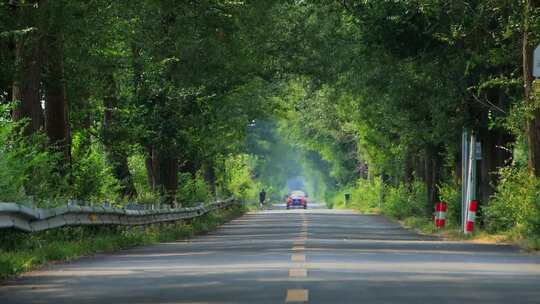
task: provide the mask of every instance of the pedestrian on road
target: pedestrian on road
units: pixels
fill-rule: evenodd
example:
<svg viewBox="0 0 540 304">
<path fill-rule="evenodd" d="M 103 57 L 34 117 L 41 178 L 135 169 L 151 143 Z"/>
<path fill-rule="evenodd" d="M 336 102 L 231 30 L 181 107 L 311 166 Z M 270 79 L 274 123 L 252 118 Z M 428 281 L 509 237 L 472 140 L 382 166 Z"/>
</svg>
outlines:
<svg viewBox="0 0 540 304">
<path fill-rule="evenodd" d="M 266 194 L 265 190 L 263 188 L 259 194 L 260 207 L 261 205 L 262 207 L 265 201 L 266 195 Z"/>
</svg>

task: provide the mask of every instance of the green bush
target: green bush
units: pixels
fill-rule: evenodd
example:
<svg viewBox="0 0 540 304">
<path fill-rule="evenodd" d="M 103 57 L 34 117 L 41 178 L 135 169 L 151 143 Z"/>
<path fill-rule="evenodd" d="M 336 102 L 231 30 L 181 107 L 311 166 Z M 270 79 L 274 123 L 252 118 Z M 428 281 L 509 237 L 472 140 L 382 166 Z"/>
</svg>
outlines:
<svg viewBox="0 0 540 304">
<path fill-rule="evenodd" d="M 74 133 L 72 139 L 72 158 L 69 165 L 64 164 L 61 154 L 47 149 L 47 138 L 41 131 L 29 136 L 22 134 L 25 122 L 14 122 L 7 118 L 8 107 L 4 106 L 0 108 L 0 190 L 0 201 L 15 202 L 45 208 L 49 208 L 64 204 L 71 198 L 92 202 L 113 201 L 117 199 L 118 183 L 111 173 L 110 166 L 106 163 L 104 151 L 97 141 L 82 140 L 89 134 Z"/>
<path fill-rule="evenodd" d="M 508 167 L 500 170 L 500 181 L 497 187 L 496 192 L 484 210 L 486 229 L 490 232 L 506 232 L 512 230 L 523 236 L 540 236 L 540 180 L 529 174 L 526 168 Z"/>
<path fill-rule="evenodd" d="M 423 216 L 425 208 L 427 195 L 426 192 L 425 184 L 419 181 L 414 181 L 410 186 L 402 185 L 395 187 L 388 185 L 383 186 L 381 179 L 366 180 L 368 179 L 360 179 L 355 186 L 346 188 L 334 193 L 330 198 L 331 205 L 338 209 L 343 207 L 352 208 L 364 212 L 380 212 L 386 215 L 400 219 L 415 216 Z M 345 193 L 351 193 L 351 200 L 349 205 L 345 206 Z"/>
<path fill-rule="evenodd" d="M 160 201 L 160 194 L 156 191 L 152 191 L 148 182 L 148 174 L 145 162 L 145 156 L 141 153 L 137 153 L 132 155 L 128 159 L 128 164 L 133 180 L 134 185 L 137 192 L 137 196 L 136 201 L 141 204 L 154 204 Z"/>
<path fill-rule="evenodd" d="M 440 193 L 440 200 L 447 203 L 447 208 L 446 225 L 453 226 L 457 226 L 461 221 L 461 185 L 454 181 L 444 183 L 439 187 Z"/>
<path fill-rule="evenodd" d="M 87 134 L 77 133 L 73 135 L 72 144 L 71 188 L 71 196 L 76 199 L 87 202 L 98 203 L 105 201 L 114 202 L 118 200 L 119 184 L 115 177 L 113 176 L 111 167 L 108 163 L 102 146 L 98 142 L 92 141 L 86 146 L 87 142 L 83 144 L 84 138 Z"/>
<path fill-rule="evenodd" d="M 179 179 L 178 188 L 176 196 L 178 202 L 183 206 L 189 206 L 196 203 L 207 202 L 211 198 L 209 186 L 207 184 L 204 180 L 201 173 L 194 177 L 189 173 L 179 173 Z"/>
<path fill-rule="evenodd" d="M 382 195 L 383 187 L 380 179 L 369 180 L 363 179 L 358 179 L 356 186 L 351 193 L 352 199 L 351 197 L 352 204 L 359 204 L 360 209 L 366 211 L 370 211 L 375 209 L 379 209 L 382 203 Z"/>
<path fill-rule="evenodd" d="M 262 186 L 260 183 L 255 181 L 252 176 L 252 169 L 254 166 L 254 159 L 247 155 L 228 156 L 224 161 L 224 166 L 223 175 L 218 177 L 223 192 L 221 196 L 234 196 L 239 199 L 245 201 L 254 202 L 258 201 L 258 194 Z M 272 194 L 268 192 L 267 196 L 270 197 Z"/>
<path fill-rule="evenodd" d="M 371 180 L 363 179 L 359 179 L 354 187 L 348 187 L 339 191 L 332 193 L 328 200 L 333 208 L 352 208 L 364 212 L 371 212 L 376 211 L 380 207 L 381 199 L 382 184 L 379 179 Z M 345 205 L 345 194 L 349 193 L 351 196 L 350 201 L 348 205 Z"/>
<path fill-rule="evenodd" d="M 419 181 L 414 181 L 408 186 L 403 184 L 397 187 L 387 186 L 385 187 L 383 204 L 381 212 L 386 215 L 400 219 L 403 219 L 409 217 L 421 216 L 425 214 L 425 207 L 427 203 L 427 196 L 425 184 Z"/>
<path fill-rule="evenodd" d="M 16 202 L 30 205 L 34 204 L 45 207 L 53 206 L 66 198 L 68 179 L 55 169 L 59 155 L 43 149 L 46 142 L 45 136 L 39 132 L 31 136 L 23 136 L 22 131 L 26 122 L 14 122 L 9 119 L 9 106 L 0 106 L 0 201 L 9 202 Z"/>
</svg>

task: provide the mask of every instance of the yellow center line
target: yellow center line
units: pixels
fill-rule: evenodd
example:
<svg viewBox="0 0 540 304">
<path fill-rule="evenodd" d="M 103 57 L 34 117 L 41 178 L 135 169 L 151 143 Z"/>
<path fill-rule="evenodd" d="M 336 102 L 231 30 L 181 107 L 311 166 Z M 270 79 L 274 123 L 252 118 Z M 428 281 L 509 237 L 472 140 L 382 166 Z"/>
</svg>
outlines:
<svg viewBox="0 0 540 304">
<path fill-rule="evenodd" d="M 307 277 L 307 270 L 305 269 L 289 269 L 289 277 Z"/>
<path fill-rule="evenodd" d="M 294 262 L 305 262 L 306 258 L 305 254 L 294 254 L 292 255 L 291 256 L 291 261 Z"/>
<path fill-rule="evenodd" d="M 306 289 L 289 289 L 288 288 L 285 302 L 287 303 L 296 302 L 307 302 L 309 299 L 309 291 Z"/>
<path fill-rule="evenodd" d="M 303 246 L 293 246 L 292 249 L 294 251 L 301 251 L 305 250 L 305 247 Z"/>
</svg>

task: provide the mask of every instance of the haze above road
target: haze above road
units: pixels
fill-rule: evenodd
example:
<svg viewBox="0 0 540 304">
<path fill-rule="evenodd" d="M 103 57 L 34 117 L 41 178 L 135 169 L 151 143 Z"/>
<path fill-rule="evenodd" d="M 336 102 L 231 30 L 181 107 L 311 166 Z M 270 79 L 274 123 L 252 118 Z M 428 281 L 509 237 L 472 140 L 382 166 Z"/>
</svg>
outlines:
<svg viewBox="0 0 540 304">
<path fill-rule="evenodd" d="M 514 247 L 441 241 L 433 237 L 421 236 L 405 229 L 381 216 L 358 214 L 354 212 L 320 209 L 296 210 L 283 210 L 279 209 L 247 214 L 210 234 L 189 240 L 132 249 L 117 253 L 85 258 L 69 263 L 54 265 L 9 282 L 0 289 L 1 303 L 238 303 L 282 303 L 287 302 L 328 303 L 540 303 L 540 256 L 521 253 Z"/>
</svg>

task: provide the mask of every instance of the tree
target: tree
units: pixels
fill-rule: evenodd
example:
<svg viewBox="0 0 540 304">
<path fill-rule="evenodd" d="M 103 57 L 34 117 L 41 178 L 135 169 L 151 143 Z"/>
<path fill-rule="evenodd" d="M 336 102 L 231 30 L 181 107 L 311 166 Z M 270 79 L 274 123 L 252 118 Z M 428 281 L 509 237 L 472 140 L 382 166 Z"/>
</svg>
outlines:
<svg viewBox="0 0 540 304">
<path fill-rule="evenodd" d="M 532 113 L 531 117 L 527 117 L 526 122 L 528 145 L 529 169 L 535 176 L 540 177 L 540 109 L 535 102 L 535 97 L 532 88 L 532 83 L 534 79 L 532 74 L 533 70 L 533 55 L 534 49 L 539 39 L 534 34 L 540 27 L 538 24 L 540 19 L 540 1 L 536 0 L 526 0 L 524 4 L 523 38 L 522 42 L 523 48 L 522 57 L 523 55 L 523 69 L 524 91 L 525 102 L 532 106 Z"/>
</svg>

